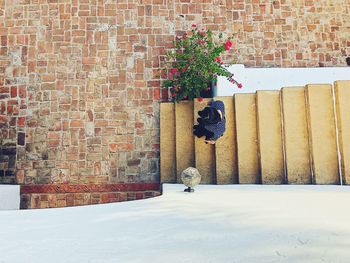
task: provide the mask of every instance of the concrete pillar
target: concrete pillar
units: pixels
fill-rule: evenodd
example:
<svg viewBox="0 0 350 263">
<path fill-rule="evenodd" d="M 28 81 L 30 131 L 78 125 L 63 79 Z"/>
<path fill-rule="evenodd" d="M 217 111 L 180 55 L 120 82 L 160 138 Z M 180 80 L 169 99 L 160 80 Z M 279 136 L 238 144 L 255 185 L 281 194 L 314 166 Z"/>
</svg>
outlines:
<svg viewBox="0 0 350 263">
<path fill-rule="evenodd" d="M 160 106 L 160 178 L 162 183 L 176 183 L 177 179 L 176 172 L 176 159 L 175 136 L 175 107 L 174 103 L 161 103 Z"/>
<path fill-rule="evenodd" d="M 205 144 L 205 137 L 198 138 L 193 135 L 192 134 L 192 138 L 194 136 L 195 148 L 195 166 L 199 171 L 202 177 L 201 182 L 203 184 L 212 184 L 216 183 L 215 172 L 215 146 L 210 144 Z M 198 115 L 198 111 L 204 109 L 208 103 L 212 99 L 203 99 L 200 103 L 197 98 L 194 101 L 194 124 L 198 124 L 197 121 Z M 192 126 L 190 131 L 193 132 Z"/>
<path fill-rule="evenodd" d="M 280 104 L 280 91 L 257 91 L 257 121 L 258 139 L 259 161 L 261 170 L 262 184 L 280 184 L 284 183 L 284 167 L 282 139 L 281 111 Z"/>
<path fill-rule="evenodd" d="M 283 120 L 284 142 L 286 165 L 287 180 L 288 184 L 311 184 L 310 152 L 309 149 L 308 136 L 307 119 L 306 112 L 305 91 L 305 87 L 288 87 L 282 89 L 281 95 L 282 101 Z"/>
<path fill-rule="evenodd" d="M 337 151 L 336 134 L 332 90 L 332 86 L 327 84 L 321 84 L 317 85 L 307 85 L 306 88 L 308 121 L 311 150 L 311 157 L 313 172 L 313 183 L 318 184 L 339 184 L 338 158 Z"/>
<path fill-rule="evenodd" d="M 230 97 L 217 97 L 213 100 L 219 100 L 223 101 L 225 105 L 226 119 L 226 130 L 223 136 L 216 143 L 215 150 L 216 154 L 216 172 L 217 184 L 231 184 L 238 183 L 238 176 L 237 157 L 236 134 L 235 122 L 234 113 L 234 98 L 229 96 Z"/>
<path fill-rule="evenodd" d="M 339 143 L 341 158 L 341 167 L 343 180 L 343 184 L 350 184 L 350 81 L 336 81 L 335 84 L 336 105 L 337 119 L 338 127 Z"/>
<path fill-rule="evenodd" d="M 186 168 L 195 166 L 194 151 L 193 121 L 193 101 L 182 101 L 175 104 L 175 114 L 176 136 L 176 160 L 177 182 L 182 184 L 181 177 L 181 172 Z"/>
<path fill-rule="evenodd" d="M 236 130 L 237 153 L 238 169 L 238 179 L 240 184 L 253 184 L 261 182 L 260 173 L 258 163 L 257 134 L 256 123 L 257 125 L 256 116 L 256 94 L 235 94 L 234 99 Z"/>
</svg>

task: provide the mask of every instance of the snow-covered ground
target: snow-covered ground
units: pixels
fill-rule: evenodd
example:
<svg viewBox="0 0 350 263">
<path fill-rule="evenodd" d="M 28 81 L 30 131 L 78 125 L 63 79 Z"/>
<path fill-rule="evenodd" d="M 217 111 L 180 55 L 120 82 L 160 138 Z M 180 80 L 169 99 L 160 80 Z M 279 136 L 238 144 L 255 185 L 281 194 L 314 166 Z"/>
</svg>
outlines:
<svg viewBox="0 0 350 263">
<path fill-rule="evenodd" d="M 40 210 L 0 211 L 0 263 L 10 263 L 14 262 L 25 263 L 88 263 L 167 262 L 197 262 L 202 263 L 215 262 L 241 263 L 287 262 L 294 263 L 333 262 L 350 262 L 350 188 L 346 186 L 278 186 L 245 185 L 227 186 L 198 186 L 195 193 L 184 193 L 182 185 L 165 185 L 163 196 L 151 199 L 120 203 L 92 206 Z"/>
</svg>

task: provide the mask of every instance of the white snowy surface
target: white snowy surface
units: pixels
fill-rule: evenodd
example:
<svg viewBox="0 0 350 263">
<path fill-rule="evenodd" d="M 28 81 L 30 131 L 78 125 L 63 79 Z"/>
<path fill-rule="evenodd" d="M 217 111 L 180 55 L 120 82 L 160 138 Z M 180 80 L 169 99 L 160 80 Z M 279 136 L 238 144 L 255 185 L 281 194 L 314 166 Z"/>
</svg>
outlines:
<svg viewBox="0 0 350 263">
<path fill-rule="evenodd" d="M 20 186 L 18 185 L 4 185 L 0 184 L 0 210 L 18 210 L 20 205 Z M 1 254 L 0 256 L 0 261 L 1 259 Z"/>
<path fill-rule="evenodd" d="M 337 80 L 350 80 L 350 67 L 327 67 L 305 68 L 245 68 L 245 66 L 241 64 L 228 66 L 229 71 L 234 74 L 237 81 L 243 84 L 243 88 L 239 89 L 234 85 L 228 81 L 227 81 L 225 77 L 218 77 L 216 96 L 231 96 L 235 93 L 249 93 L 254 92 L 257 90 L 278 90 L 284 87 L 304 86 L 308 84 L 332 84 Z"/>
<path fill-rule="evenodd" d="M 169 263 L 190 262 L 207 263 L 211 262 L 244 263 L 284 262 L 297 263 L 330 262 L 350 262 L 350 188 L 346 186 L 263 186 L 259 185 L 203 186 L 197 187 L 195 193 L 183 193 L 183 185 L 164 185 L 164 196 L 151 199 L 120 203 L 92 206 L 38 210 L 0 211 L 0 263 L 7 263 L 71 263 L 109 263 L 164 262 Z"/>
</svg>

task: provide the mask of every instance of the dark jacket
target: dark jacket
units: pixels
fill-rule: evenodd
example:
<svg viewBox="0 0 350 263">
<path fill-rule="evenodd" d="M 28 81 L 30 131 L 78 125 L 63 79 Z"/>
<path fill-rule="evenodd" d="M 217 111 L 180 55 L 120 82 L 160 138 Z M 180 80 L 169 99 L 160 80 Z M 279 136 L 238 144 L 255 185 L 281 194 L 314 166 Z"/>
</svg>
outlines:
<svg viewBox="0 0 350 263">
<path fill-rule="evenodd" d="M 213 135 L 210 139 L 215 141 L 221 137 L 224 134 L 226 126 L 225 109 L 224 103 L 223 102 L 218 100 L 219 101 L 212 101 L 209 103 L 209 107 L 215 108 L 216 110 L 220 110 L 222 114 L 222 119 L 219 121 L 215 123 L 206 123 L 204 120 L 204 128 L 210 132 L 214 133 L 213 134 Z"/>
</svg>

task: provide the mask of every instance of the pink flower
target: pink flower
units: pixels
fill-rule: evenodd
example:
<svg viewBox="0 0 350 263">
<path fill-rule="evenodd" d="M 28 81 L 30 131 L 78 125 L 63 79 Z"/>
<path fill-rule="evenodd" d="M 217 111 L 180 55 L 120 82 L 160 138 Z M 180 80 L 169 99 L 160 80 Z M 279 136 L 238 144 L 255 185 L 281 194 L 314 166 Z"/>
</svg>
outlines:
<svg viewBox="0 0 350 263">
<path fill-rule="evenodd" d="M 205 37 L 206 33 L 205 35 L 205 32 L 200 32 L 200 35 L 203 37 Z"/>
<path fill-rule="evenodd" d="M 186 33 L 185 32 L 182 36 L 182 40 L 183 39 L 186 37 Z"/>
<path fill-rule="evenodd" d="M 180 71 L 185 72 L 187 71 L 187 68 L 184 68 Z"/>
<path fill-rule="evenodd" d="M 178 68 L 173 68 L 172 71 L 173 74 L 177 76 L 179 76 Z"/>
<path fill-rule="evenodd" d="M 221 62 L 221 58 L 220 57 L 216 57 L 215 60 L 215 62 Z"/>
<path fill-rule="evenodd" d="M 242 88 L 244 86 L 240 83 L 237 83 L 237 88 Z"/>
<path fill-rule="evenodd" d="M 230 49 L 232 46 L 232 41 L 227 41 L 225 44 L 225 49 L 226 51 L 230 50 Z"/>
<path fill-rule="evenodd" d="M 198 26 L 196 24 L 192 24 L 192 27 L 195 28 Z"/>
<path fill-rule="evenodd" d="M 198 97 L 198 102 L 202 102 L 203 100 L 203 98 L 202 97 Z"/>
</svg>

